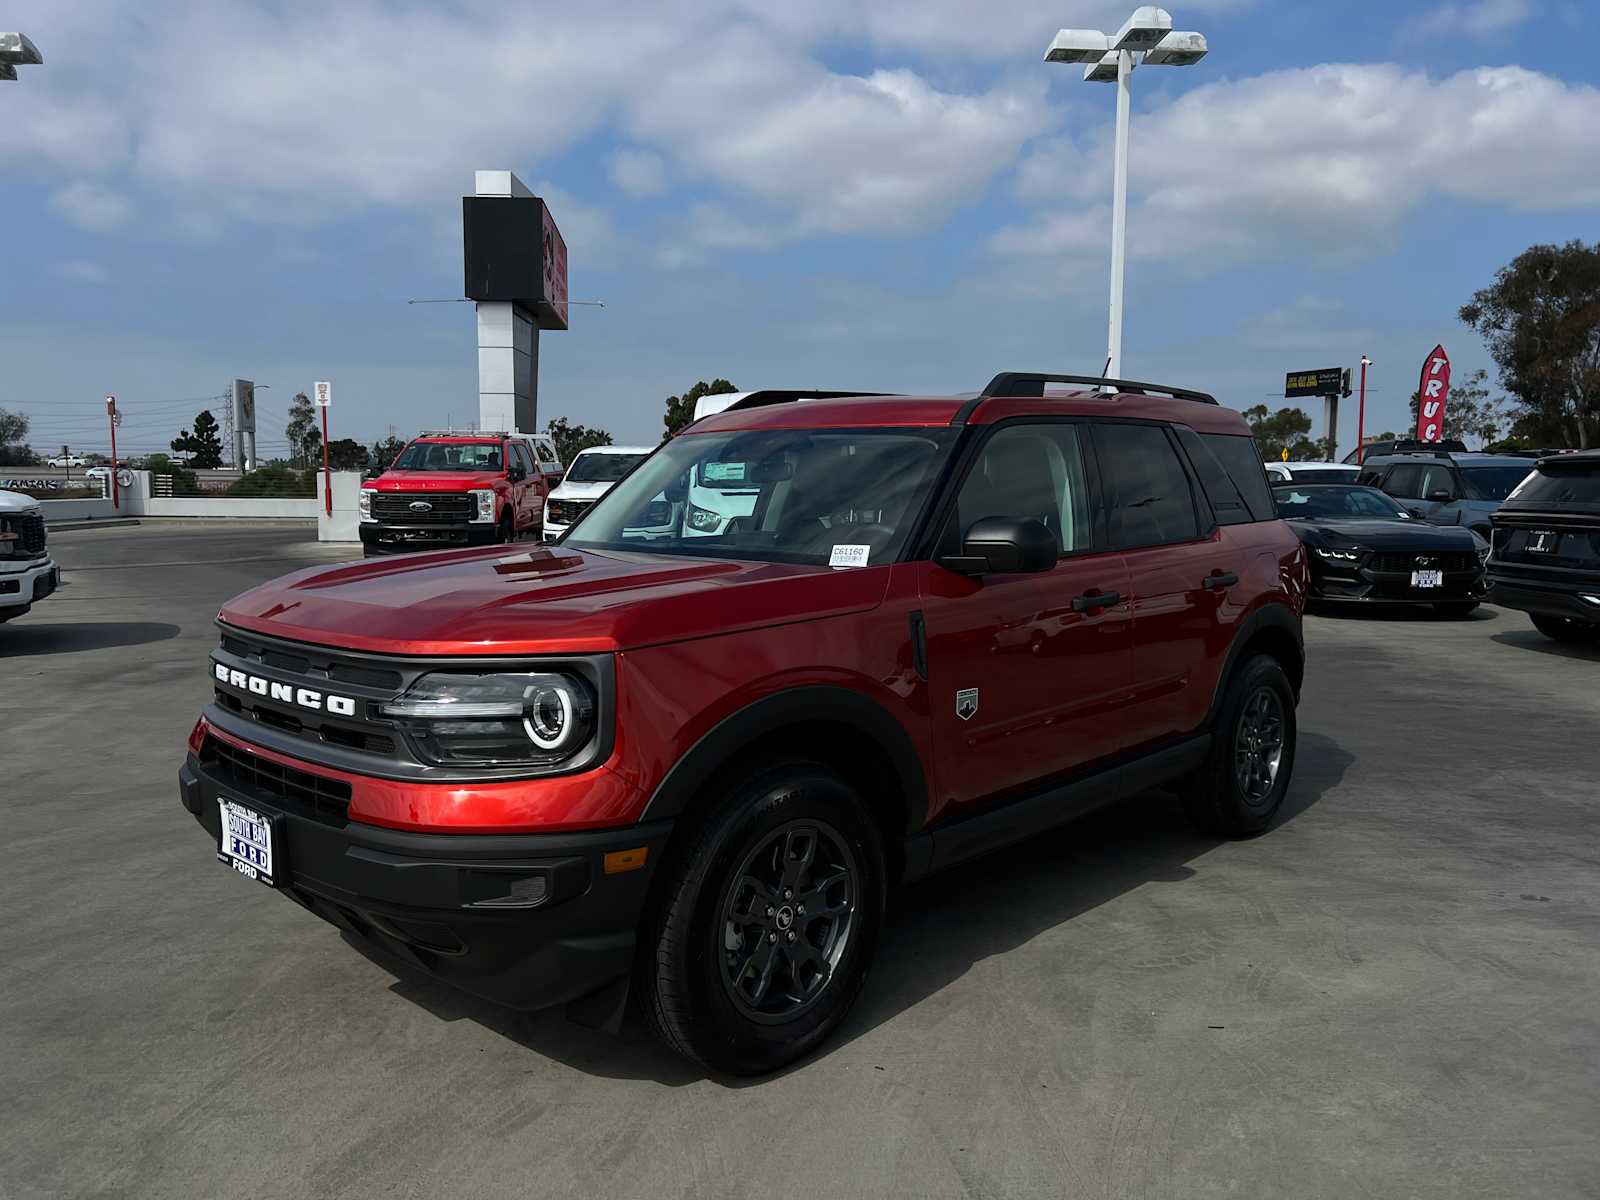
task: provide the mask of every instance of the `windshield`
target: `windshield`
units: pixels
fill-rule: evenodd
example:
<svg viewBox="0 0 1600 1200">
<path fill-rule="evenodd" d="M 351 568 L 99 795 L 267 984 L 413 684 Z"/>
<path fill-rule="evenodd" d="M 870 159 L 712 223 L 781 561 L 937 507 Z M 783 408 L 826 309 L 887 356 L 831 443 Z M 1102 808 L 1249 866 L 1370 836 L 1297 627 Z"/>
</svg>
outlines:
<svg viewBox="0 0 1600 1200">
<path fill-rule="evenodd" d="M 905 543 L 955 433 L 950 429 L 887 430 L 817 429 L 681 434 L 593 506 L 562 542 L 573 547 L 825 565 L 872 565 L 893 561 Z M 708 511 L 695 503 L 703 479 L 713 488 L 734 484 L 752 498 L 735 513 Z"/>
<path fill-rule="evenodd" d="M 1358 486 L 1324 485 L 1320 486 L 1281 486 L 1274 490 L 1279 515 L 1285 519 L 1339 520 L 1376 519 L 1409 520 L 1409 516 L 1402 507 L 1385 494 L 1374 488 Z"/>
<path fill-rule="evenodd" d="M 391 469 L 407 471 L 499 471 L 503 469 L 501 447 L 499 443 L 450 443 L 417 441 L 409 444 L 392 465 Z"/>
<path fill-rule="evenodd" d="M 1483 466 L 1479 467 L 1463 467 L 1461 471 L 1465 489 L 1470 499 L 1504 501 L 1529 473 L 1529 468 L 1524 466 Z"/>
<path fill-rule="evenodd" d="M 565 482 L 615 482 L 623 478 L 645 455 L 641 453 L 627 454 L 589 451 L 581 453 L 572 464 L 565 476 Z"/>
</svg>

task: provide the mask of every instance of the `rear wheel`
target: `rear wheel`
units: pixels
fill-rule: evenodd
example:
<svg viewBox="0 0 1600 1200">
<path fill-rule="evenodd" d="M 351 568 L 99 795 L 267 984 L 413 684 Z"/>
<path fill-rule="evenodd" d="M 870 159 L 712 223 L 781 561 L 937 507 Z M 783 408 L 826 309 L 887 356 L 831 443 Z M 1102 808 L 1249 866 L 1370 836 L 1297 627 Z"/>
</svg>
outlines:
<svg viewBox="0 0 1600 1200">
<path fill-rule="evenodd" d="M 639 991 L 648 1024 L 668 1046 L 708 1067 L 735 1075 L 772 1071 L 807 1054 L 831 1034 L 860 994 L 884 918 L 885 870 L 881 837 L 861 798 L 844 778 L 820 763 L 791 762 L 753 772 L 729 788 L 669 865 L 660 904 L 640 943 Z"/>
<path fill-rule="evenodd" d="M 1530 613 L 1531 622 L 1540 632 L 1553 639 L 1571 644 L 1590 645 L 1600 644 L 1600 625 L 1570 618 Z"/>
<path fill-rule="evenodd" d="M 1292 775 L 1297 737 L 1295 698 L 1289 679 L 1277 659 L 1259 654 L 1242 663 L 1229 682 L 1206 763 L 1186 781 L 1181 793 L 1186 814 L 1203 831 L 1230 837 L 1248 837 L 1264 832 L 1281 805 Z"/>
<path fill-rule="evenodd" d="M 1474 611 L 1480 604 L 1476 601 L 1469 601 L 1465 602 L 1455 602 L 1439 603 L 1434 605 L 1435 611 L 1444 617 L 1465 617 Z"/>
</svg>

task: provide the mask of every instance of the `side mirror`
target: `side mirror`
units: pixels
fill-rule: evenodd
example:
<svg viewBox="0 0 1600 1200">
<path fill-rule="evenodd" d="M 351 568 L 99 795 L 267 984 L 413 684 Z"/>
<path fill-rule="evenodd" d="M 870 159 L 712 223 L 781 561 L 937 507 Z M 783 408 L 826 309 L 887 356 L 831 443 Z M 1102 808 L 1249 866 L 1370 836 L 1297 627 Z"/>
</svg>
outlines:
<svg viewBox="0 0 1600 1200">
<path fill-rule="evenodd" d="M 1413 506 L 1405 506 L 1407 512 L 1414 518 L 1424 518 L 1425 514 L 1421 508 Z"/>
<path fill-rule="evenodd" d="M 519 482 L 526 478 L 526 473 L 520 465 L 514 464 L 507 467 L 506 474 L 507 479 L 512 482 Z"/>
<path fill-rule="evenodd" d="M 1052 569 L 1060 555 L 1056 537 L 1040 521 L 1003 518 L 982 518 L 969 529 L 959 557 L 948 556 L 937 560 L 945 568 L 958 573 L 975 576 L 986 574 L 1037 573 Z"/>
<path fill-rule="evenodd" d="M 1451 491 L 1443 489 L 1438 489 L 1427 494 L 1425 498 L 1429 503 L 1447 503 L 1456 499 Z"/>
</svg>

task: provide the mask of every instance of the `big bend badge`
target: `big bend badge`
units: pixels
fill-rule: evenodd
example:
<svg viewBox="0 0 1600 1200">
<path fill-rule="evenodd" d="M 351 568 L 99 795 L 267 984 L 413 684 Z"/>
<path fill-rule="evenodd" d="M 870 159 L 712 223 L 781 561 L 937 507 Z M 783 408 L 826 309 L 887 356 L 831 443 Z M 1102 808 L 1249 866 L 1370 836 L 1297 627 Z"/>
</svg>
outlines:
<svg viewBox="0 0 1600 1200">
<path fill-rule="evenodd" d="M 975 688 L 957 690 L 955 701 L 955 707 L 956 715 L 963 721 L 969 720 L 978 712 L 979 698 L 979 690 Z"/>
</svg>

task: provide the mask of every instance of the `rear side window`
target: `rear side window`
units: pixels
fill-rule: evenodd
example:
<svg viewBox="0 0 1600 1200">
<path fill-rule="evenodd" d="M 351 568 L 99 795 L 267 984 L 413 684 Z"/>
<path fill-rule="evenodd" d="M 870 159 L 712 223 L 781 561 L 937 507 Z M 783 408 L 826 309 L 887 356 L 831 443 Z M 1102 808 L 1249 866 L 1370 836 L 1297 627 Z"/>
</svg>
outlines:
<svg viewBox="0 0 1600 1200">
<path fill-rule="evenodd" d="M 1265 468 L 1253 439 L 1248 436 L 1207 434 L 1201 436 L 1201 440 L 1228 474 L 1253 519 L 1259 521 L 1275 519 L 1276 510 L 1266 476 Z M 1220 511 L 1217 519 L 1222 522 Z"/>
<path fill-rule="evenodd" d="M 1224 525 L 1249 522 L 1255 519 L 1226 470 L 1198 435 L 1187 426 L 1174 426 L 1173 430 L 1191 463 L 1210 504 L 1218 524 Z"/>
<path fill-rule="evenodd" d="M 1112 547 L 1126 549 L 1190 541 L 1199 536 L 1193 493 L 1176 449 L 1163 428 L 1157 426 L 1102 424 L 1095 427 Z"/>
</svg>

